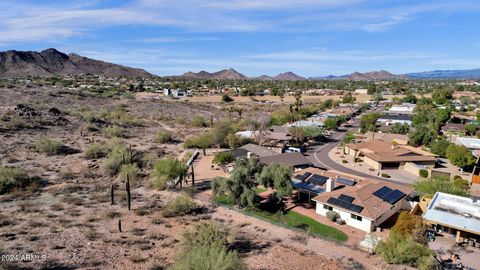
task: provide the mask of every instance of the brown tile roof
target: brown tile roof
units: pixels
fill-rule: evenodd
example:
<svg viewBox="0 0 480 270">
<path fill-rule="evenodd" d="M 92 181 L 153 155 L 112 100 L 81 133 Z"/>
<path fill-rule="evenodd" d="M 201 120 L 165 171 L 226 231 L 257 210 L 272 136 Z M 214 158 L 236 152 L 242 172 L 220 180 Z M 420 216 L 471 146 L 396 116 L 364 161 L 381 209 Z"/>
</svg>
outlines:
<svg viewBox="0 0 480 270">
<path fill-rule="evenodd" d="M 380 140 L 374 140 L 374 141 L 359 143 L 354 143 L 346 144 L 349 148 L 360 151 L 363 155 L 368 157 L 378 162 L 394 162 L 409 161 L 413 162 L 418 161 L 435 161 L 437 157 L 433 154 L 418 148 L 416 148 L 409 146 L 401 146 L 395 147 L 390 143 Z"/>
<path fill-rule="evenodd" d="M 323 175 L 331 178 L 335 180 L 340 177 L 351 179 L 357 182 L 354 186 L 349 186 L 341 185 L 335 181 L 335 189 L 331 192 L 324 192 L 313 198 L 313 200 L 322 203 L 327 203 L 327 200 L 331 197 L 337 198 L 342 194 L 350 196 L 355 199 L 351 203 L 364 207 L 360 213 L 354 213 L 363 217 L 374 220 L 378 219 L 393 206 L 372 194 L 385 185 L 393 190 L 397 189 L 408 195 L 413 192 L 413 188 L 404 185 L 400 185 L 389 183 L 383 181 L 367 178 L 357 177 L 359 176 L 354 177 L 337 172 L 324 170 L 316 168 L 308 168 L 298 172 L 297 174 L 304 174 L 305 172 L 309 172 L 313 174 Z M 347 209 L 342 209 L 348 212 L 352 212 Z"/>
<path fill-rule="evenodd" d="M 247 151 L 260 157 L 275 155 L 279 153 L 273 150 L 266 147 L 257 145 L 255 144 L 250 143 L 239 147 L 239 148 Z"/>
<path fill-rule="evenodd" d="M 291 166 L 295 167 L 298 166 L 307 165 L 311 165 L 312 163 L 311 161 L 306 158 L 303 154 L 294 152 L 296 153 L 285 153 L 269 156 L 261 157 L 260 160 L 261 163 L 266 164 L 277 163 Z"/>
</svg>

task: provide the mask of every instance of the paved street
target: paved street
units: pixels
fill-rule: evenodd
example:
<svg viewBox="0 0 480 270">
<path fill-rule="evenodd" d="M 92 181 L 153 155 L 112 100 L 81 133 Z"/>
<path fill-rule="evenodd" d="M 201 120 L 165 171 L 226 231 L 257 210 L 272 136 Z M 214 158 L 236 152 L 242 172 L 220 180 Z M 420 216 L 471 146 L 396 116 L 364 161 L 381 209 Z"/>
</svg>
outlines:
<svg viewBox="0 0 480 270">
<path fill-rule="evenodd" d="M 347 131 L 338 131 L 333 134 L 324 142 L 320 145 L 311 148 L 306 154 L 311 161 L 317 166 L 322 168 L 335 170 L 349 174 L 357 175 L 362 177 L 366 177 L 380 180 L 397 184 L 406 184 L 400 179 L 387 179 L 356 171 L 343 165 L 331 160 L 328 154 L 334 148 L 341 144 L 342 140 L 346 133 L 348 131 L 356 131 L 359 127 L 359 119 L 354 119 L 351 124 L 351 127 L 347 128 Z M 372 112 L 378 112 L 383 110 L 383 107 L 381 107 Z"/>
</svg>

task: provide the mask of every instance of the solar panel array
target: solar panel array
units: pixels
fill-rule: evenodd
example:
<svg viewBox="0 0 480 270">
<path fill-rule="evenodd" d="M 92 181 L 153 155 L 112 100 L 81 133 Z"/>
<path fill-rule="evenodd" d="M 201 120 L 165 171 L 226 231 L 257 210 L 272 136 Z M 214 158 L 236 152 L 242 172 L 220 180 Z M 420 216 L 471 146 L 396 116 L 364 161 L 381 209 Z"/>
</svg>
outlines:
<svg viewBox="0 0 480 270">
<path fill-rule="evenodd" d="M 304 182 L 294 182 L 293 185 L 295 187 L 301 189 L 310 191 L 318 194 L 324 192 L 324 189 L 316 185 L 310 183 Z"/>
<path fill-rule="evenodd" d="M 338 198 L 338 199 L 343 200 L 348 202 L 352 202 L 354 199 L 355 198 L 347 195 L 341 194 Z"/>
<path fill-rule="evenodd" d="M 359 213 L 363 210 L 363 207 L 352 203 L 350 202 L 339 199 L 332 197 L 330 197 L 327 201 L 327 203 L 337 206 L 342 208 L 347 209 L 354 212 Z"/>
<path fill-rule="evenodd" d="M 324 185 L 328 178 L 328 177 L 317 175 L 318 174 L 314 174 L 306 181 L 313 184 L 321 186 Z"/>
<path fill-rule="evenodd" d="M 297 175 L 293 178 L 303 181 L 311 175 L 311 173 L 307 172 L 306 172 L 302 175 Z"/>
<path fill-rule="evenodd" d="M 401 191 L 397 189 L 393 190 L 385 186 L 378 190 L 373 193 L 373 195 L 377 196 L 379 198 L 393 205 L 405 196 L 407 195 Z"/>
<path fill-rule="evenodd" d="M 350 186 L 353 186 L 356 182 L 353 180 L 339 177 L 338 179 L 337 177 L 337 181 L 338 183 Z"/>
</svg>

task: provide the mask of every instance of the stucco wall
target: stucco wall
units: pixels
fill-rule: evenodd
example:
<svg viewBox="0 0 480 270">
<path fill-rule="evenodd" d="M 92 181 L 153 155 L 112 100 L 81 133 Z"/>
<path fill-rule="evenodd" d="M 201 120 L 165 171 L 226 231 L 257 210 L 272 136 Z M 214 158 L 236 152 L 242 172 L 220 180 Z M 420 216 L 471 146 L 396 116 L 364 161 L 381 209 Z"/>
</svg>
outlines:
<svg viewBox="0 0 480 270">
<path fill-rule="evenodd" d="M 402 168 L 406 171 L 416 175 L 417 176 L 421 175 L 419 173 L 419 172 L 421 168 L 420 168 L 413 163 L 411 162 L 406 162 L 404 167 Z"/>
<path fill-rule="evenodd" d="M 373 229 L 373 221 L 362 217 L 362 221 L 359 221 L 351 218 L 351 213 L 347 212 L 344 211 L 337 208 L 333 207 L 333 211 L 337 212 L 340 216 L 340 218 L 344 220 L 346 224 L 353 227 L 366 232 L 371 232 Z M 326 216 L 326 214 L 329 210 L 323 208 L 323 204 L 317 202 L 316 205 L 316 213 L 323 216 Z"/>
<path fill-rule="evenodd" d="M 376 170 L 381 170 L 381 164 L 374 160 L 368 157 L 364 156 L 363 159 L 364 163 L 370 166 Z"/>
</svg>

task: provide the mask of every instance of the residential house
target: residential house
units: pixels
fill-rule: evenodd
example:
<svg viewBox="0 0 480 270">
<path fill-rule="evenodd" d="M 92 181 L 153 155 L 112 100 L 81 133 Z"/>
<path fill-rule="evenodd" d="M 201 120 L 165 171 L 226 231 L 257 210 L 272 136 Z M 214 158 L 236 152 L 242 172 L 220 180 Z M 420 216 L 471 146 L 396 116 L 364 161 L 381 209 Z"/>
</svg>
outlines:
<svg viewBox="0 0 480 270">
<path fill-rule="evenodd" d="M 260 157 L 260 163 L 267 165 L 274 163 L 276 163 L 293 167 L 295 169 L 299 169 L 308 167 L 313 166 L 313 163 L 306 157 L 301 153 L 295 152 L 291 152 L 289 153 L 283 153 L 279 154 Z"/>
<path fill-rule="evenodd" d="M 451 235 L 455 236 L 456 241 L 460 242 L 464 239 L 476 241 L 478 244 L 480 241 L 480 201 L 476 199 L 464 197 L 438 192 L 433 197 L 428 206 L 423 218 L 426 222 L 436 229 L 437 233 L 441 233 L 447 235 Z"/>
<path fill-rule="evenodd" d="M 254 156 L 261 157 L 270 156 L 278 154 L 278 152 L 266 147 L 250 143 L 242 146 L 232 151 L 234 157 L 237 158 L 242 158 L 244 157 L 249 158 L 253 155 Z"/>
<path fill-rule="evenodd" d="M 457 137 L 455 143 L 464 146 L 473 152 L 471 153 L 478 157 L 480 156 L 480 139 L 471 137 Z"/>
<path fill-rule="evenodd" d="M 269 130 L 265 131 L 241 131 L 234 134 L 240 137 L 247 138 L 253 140 L 264 146 L 283 148 L 286 145 L 292 140 L 292 136 L 288 132 L 282 131 L 274 131 Z"/>
<path fill-rule="evenodd" d="M 405 145 L 398 145 L 379 140 L 375 140 L 367 142 L 347 144 L 345 148 L 347 154 L 355 158 L 363 158 L 363 161 L 374 169 L 379 171 L 383 169 L 403 169 L 407 163 L 412 163 L 430 168 L 434 167 L 437 159 L 436 155 L 428 152 L 421 149 Z"/>
<path fill-rule="evenodd" d="M 172 89 L 167 88 L 163 89 L 163 91 L 165 96 L 179 97 L 183 97 L 187 96 L 187 91 L 182 89 Z"/>
<path fill-rule="evenodd" d="M 404 103 L 400 105 L 392 105 L 388 111 L 387 112 L 387 113 L 392 114 L 413 114 L 413 112 L 416 106 L 415 104 L 408 103 Z"/>
<path fill-rule="evenodd" d="M 312 121 L 301 120 L 290 124 L 285 125 L 288 127 L 323 127 L 323 122 L 316 121 Z"/>
<path fill-rule="evenodd" d="M 294 176 L 293 183 L 296 188 L 303 188 L 314 183 L 317 187 L 318 195 L 312 199 L 316 205 L 316 213 L 325 217 L 329 211 L 335 211 L 343 221 L 348 225 L 366 232 L 373 231 L 400 210 L 408 210 L 412 209 L 414 203 L 409 201 L 410 195 L 414 190 L 407 186 L 394 184 L 372 179 L 353 177 L 331 172 L 326 173 L 322 170 L 317 168 L 309 168 L 300 171 Z"/>
<path fill-rule="evenodd" d="M 388 126 L 391 125 L 398 123 L 401 124 L 406 124 L 410 126 L 412 125 L 412 116 L 407 114 L 384 114 L 384 115 L 380 117 L 377 121 L 379 124 Z"/>
</svg>

